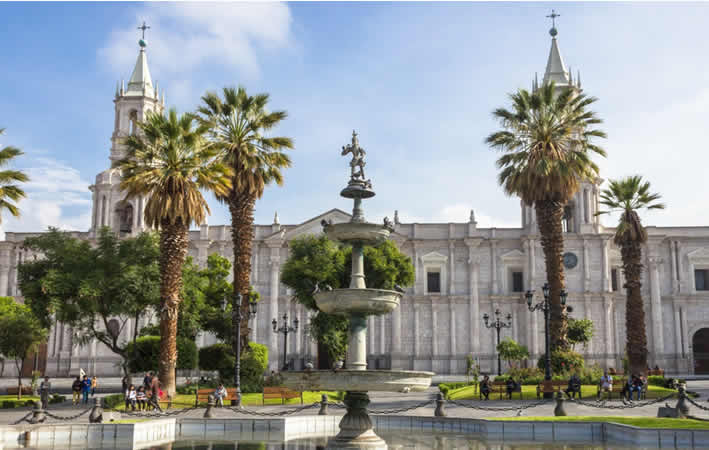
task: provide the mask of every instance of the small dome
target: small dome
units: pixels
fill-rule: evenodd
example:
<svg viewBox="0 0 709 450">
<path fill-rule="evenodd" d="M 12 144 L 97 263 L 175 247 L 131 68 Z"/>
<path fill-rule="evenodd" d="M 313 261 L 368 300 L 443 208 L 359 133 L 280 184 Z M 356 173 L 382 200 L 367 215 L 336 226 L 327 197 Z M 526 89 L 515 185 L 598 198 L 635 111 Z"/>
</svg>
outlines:
<svg viewBox="0 0 709 450">
<path fill-rule="evenodd" d="M 553 37 L 555 37 L 558 33 L 557 29 L 554 27 L 553 27 L 549 30 L 549 34 Z"/>
<path fill-rule="evenodd" d="M 139 41 L 139 45 L 141 48 L 145 48 L 147 45 L 146 41 L 142 39 L 140 40 Z"/>
</svg>

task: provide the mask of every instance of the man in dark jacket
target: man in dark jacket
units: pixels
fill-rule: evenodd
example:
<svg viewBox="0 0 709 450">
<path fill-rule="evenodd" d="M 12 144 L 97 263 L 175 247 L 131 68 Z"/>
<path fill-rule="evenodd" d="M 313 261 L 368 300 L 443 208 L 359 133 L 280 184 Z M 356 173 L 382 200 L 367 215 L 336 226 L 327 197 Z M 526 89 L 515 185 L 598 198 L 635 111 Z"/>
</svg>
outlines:
<svg viewBox="0 0 709 450">
<path fill-rule="evenodd" d="M 580 400 L 581 396 L 581 382 L 576 372 L 569 379 L 567 388 L 565 392 L 568 398 L 574 398 L 577 393 Z"/>
<path fill-rule="evenodd" d="M 82 384 L 81 380 L 79 376 L 78 375 L 72 384 L 72 404 L 77 406 L 80 402 L 81 396 Z"/>
</svg>

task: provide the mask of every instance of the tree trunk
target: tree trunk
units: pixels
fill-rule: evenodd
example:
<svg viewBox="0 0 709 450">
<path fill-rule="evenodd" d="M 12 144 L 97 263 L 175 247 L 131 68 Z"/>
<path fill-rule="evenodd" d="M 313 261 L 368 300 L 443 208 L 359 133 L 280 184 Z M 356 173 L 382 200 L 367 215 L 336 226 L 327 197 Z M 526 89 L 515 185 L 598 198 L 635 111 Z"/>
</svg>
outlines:
<svg viewBox="0 0 709 450">
<path fill-rule="evenodd" d="M 549 299 L 551 308 L 550 313 L 550 343 L 551 351 L 562 350 L 568 350 L 569 346 L 567 338 L 567 318 L 565 308 L 561 306 L 560 294 L 564 286 L 564 272 L 562 263 L 563 243 L 562 219 L 563 213 L 563 205 L 558 202 L 549 200 L 535 202 L 535 208 L 545 260 L 547 279 L 550 289 Z"/>
<path fill-rule="evenodd" d="M 249 323 L 248 296 L 250 289 L 250 282 L 253 233 L 253 214 L 255 202 L 255 196 L 244 193 L 233 192 L 230 198 L 229 207 L 232 222 L 233 260 L 233 272 L 232 327 L 232 345 L 236 355 L 236 309 L 234 304 L 237 292 L 242 294 L 241 311 L 241 334 L 240 339 L 242 352 L 248 348 Z"/>
<path fill-rule="evenodd" d="M 164 391 L 170 396 L 174 396 L 176 390 L 175 375 L 177 356 L 176 340 L 177 336 L 177 327 L 182 281 L 182 267 L 186 256 L 188 245 L 188 226 L 182 223 L 171 224 L 167 219 L 162 221 L 160 235 L 160 268 L 161 280 L 160 284 L 161 298 L 160 329 L 161 333 L 159 367 L 159 380 Z"/>
<path fill-rule="evenodd" d="M 626 280 L 625 288 L 627 297 L 626 304 L 626 350 L 628 357 L 629 368 L 630 374 L 645 374 L 647 369 L 647 344 L 644 307 L 641 291 L 641 279 L 643 267 L 641 261 L 642 253 L 640 243 L 629 239 L 622 242 L 621 251 L 624 275 Z"/>
</svg>

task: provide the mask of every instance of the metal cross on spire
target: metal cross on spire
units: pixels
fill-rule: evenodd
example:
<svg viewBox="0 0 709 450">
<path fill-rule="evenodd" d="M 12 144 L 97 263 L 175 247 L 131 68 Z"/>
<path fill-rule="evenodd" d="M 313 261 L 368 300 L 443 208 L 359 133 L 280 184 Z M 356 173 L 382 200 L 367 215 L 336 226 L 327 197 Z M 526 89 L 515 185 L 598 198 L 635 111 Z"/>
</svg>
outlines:
<svg viewBox="0 0 709 450">
<path fill-rule="evenodd" d="M 555 18 L 560 17 L 560 14 L 556 14 L 554 9 L 553 8 L 551 14 L 546 16 L 547 18 L 551 18 L 552 20 L 552 27 L 555 28 Z"/>
<path fill-rule="evenodd" d="M 145 39 L 145 32 L 146 30 L 151 28 L 151 27 L 146 25 L 145 21 L 143 21 L 143 24 L 136 29 L 138 29 L 142 31 L 142 39 Z"/>
</svg>

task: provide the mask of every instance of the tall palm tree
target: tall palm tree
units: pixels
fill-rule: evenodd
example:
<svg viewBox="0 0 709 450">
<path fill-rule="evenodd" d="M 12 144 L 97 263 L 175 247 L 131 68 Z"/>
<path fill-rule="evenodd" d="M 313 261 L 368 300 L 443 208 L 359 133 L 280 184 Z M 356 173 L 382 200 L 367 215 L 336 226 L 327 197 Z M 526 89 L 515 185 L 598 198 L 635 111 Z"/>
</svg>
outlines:
<svg viewBox="0 0 709 450">
<path fill-rule="evenodd" d="M 113 166 L 122 170 L 121 189 L 125 191 L 127 198 L 147 197 L 145 209 L 145 223 L 149 226 L 160 230 L 160 292 L 161 296 L 159 378 L 169 395 L 175 393 L 175 370 L 177 358 L 176 338 L 183 265 L 188 247 L 188 230 L 192 223 L 201 224 L 210 210 L 201 190 L 213 191 L 218 195 L 225 195 L 231 187 L 231 171 L 215 158 L 216 153 L 203 138 L 205 129 L 201 127 L 194 128 L 195 117 L 190 114 L 179 116 L 172 108 L 166 116 L 152 112 L 148 113 L 145 121 L 138 124 L 140 132 L 130 136 L 124 140 L 127 151 L 123 159 L 115 162 Z"/>
<path fill-rule="evenodd" d="M 496 162 L 499 169 L 498 180 L 508 195 L 518 195 L 526 205 L 534 206 L 545 258 L 547 280 L 550 286 L 551 319 L 550 330 L 552 349 L 568 349 L 566 314 L 560 303 L 560 293 L 564 286 L 564 273 L 562 263 L 563 240 L 562 225 L 563 208 L 578 190 L 581 181 L 596 179 L 599 168 L 591 159 L 592 154 L 605 155 L 605 151 L 593 143 L 594 138 L 602 138 L 606 136 L 604 132 L 593 127 L 602 122 L 588 107 L 597 100 L 571 88 L 556 88 L 554 83 L 547 83 L 532 92 L 522 89 L 510 95 L 512 109 L 498 108 L 492 114 L 504 128 L 491 134 L 485 139 L 488 145 L 504 153 Z"/>
<path fill-rule="evenodd" d="M 617 180 L 610 180 L 608 188 L 601 191 L 601 204 L 609 208 L 596 214 L 607 214 L 618 211 L 621 213 L 614 237 L 614 242 L 621 250 L 626 293 L 626 349 L 628 356 L 630 373 L 640 374 L 645 373 L 647 366 L 647 345 L 645 319 L 641 289 L 641 279 L 643 267 L 642 261 L 642 246 L 647 240 L 647 233 L 641 222 L 637 211 L 641 209 L 665 209 L 665 204 L 655 202 L 661 198 L 660 194 L 650 192 L 650 183 L 642 180 L 642 176 L 636 175 Z"/>
<path fill-rule="evenodd" d="M 29 178 L 26 174 L 18 170 L 11 170 L 0 170 L 0 211 L 6 210 L 15 217 L 20 217 L 20 212 L 16 204 L 27 195 L 23 189 L 19 187 L 17 183 L 29 182 Z M 0 167 L 6 166 L 16 157 L 25 154 L 19 149 L 12 146 L 6 146 L 0 150 Z M 0 127 L 0 135 L 4 134 L 5 129 Z M 3 218 L 0 215 L 0 224 Z"/>
<path fill-rule="evenodd" d="M 267 111 L 268 94 L 249 95 L 241 85 L 238 89 L 230 87 L 222 89 L 223 99 L 215 92 L 208 92 L 202 97 L 203 105 L 198 110 L 202 123 L 209 127 L 208 139 L 220 150 L 219 159 L 233 170 L 232 189 L 225 195 L 216 195 L 218 199 L 228 205 L 231 216 L 233 251 L 233 275 L 234 303 L 238 293 L 242 293 L 242 332 L 239 338 L 234 331 L 234 349 L 236 354 L 237 338 L 241 343 L 241 348 L 248 349 L 248 311 L 253 233 L 253 214 L 255 201 L 262 196 L 266 186 L 274 182 L 281 186 L 283 182 L 282 169 L 290 167 L 291 161 L 285 151 L 293 148 L 293 140 L 288 137 L 268 137 L 264 135 L 288 116 L 286 111 Z M 236 331 L 236 315 L 232 314 L 232 324 Z M 234 312 L 238 309 L 233 305 Z"/>
</svg>

